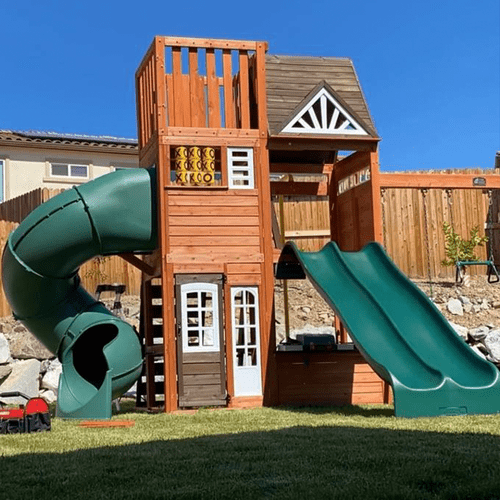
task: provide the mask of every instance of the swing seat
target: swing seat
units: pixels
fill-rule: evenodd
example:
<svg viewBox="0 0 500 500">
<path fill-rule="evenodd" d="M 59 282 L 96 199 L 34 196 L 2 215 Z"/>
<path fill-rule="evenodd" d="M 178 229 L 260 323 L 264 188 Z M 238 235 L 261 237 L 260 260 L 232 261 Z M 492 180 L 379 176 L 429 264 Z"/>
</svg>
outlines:
<svg viewBox="0 0 500 500">
<path fill-rule="evenodd" d="M 461 273 L 461 269 L 468 266 L 475 265 L 483 265 L 488 266 L 488 283 L 496 283 L 500 281 L 500 276 L 498 271 L 493 261 L 494 260 L 488 260 L 484 261 L 456 261 L 456 283 L 462 283 L 463 279 Z"/>
</svg>

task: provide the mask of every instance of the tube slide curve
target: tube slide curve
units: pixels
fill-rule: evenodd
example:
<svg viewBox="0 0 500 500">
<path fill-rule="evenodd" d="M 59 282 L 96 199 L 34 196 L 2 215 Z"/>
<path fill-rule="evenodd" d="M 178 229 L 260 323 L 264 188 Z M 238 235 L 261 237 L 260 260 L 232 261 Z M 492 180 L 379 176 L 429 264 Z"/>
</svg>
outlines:
<svg viewBox="0 0 500 500">
<path fill-rule="evenodd" d="M 80 266 L 93 257 L 123 253 L 153 251 L 157 245 L 155 169 L 128 169 L 114 172 L 64 192 L 46 202 L 30 213 L 12 233 L 4 250 L 2 265 L 2 281 L 6 295 L 16 317 L 52 352 L 58 356 L 64 368 L 59 384 L 57 413 L 64 418 L 111 418 L 111 400 L 126 391 L 139 378 L 142 368 L 142 349 L 136 333 L 132 326 L 113 315 L 81 286 L 78 271 Z"/>
<path fill-rule="evenodd" d="M 292 243 L 288 243 L 283 250 L 276 274 L 276 278 L 298 278 L 308 276 L 320 293 L 340 317 L 360 351 L 375 371 L 392 386 L 396 416 L 414 417 L 459 414 L 487 414 L 500 412 L 500 372 L 493 364 L 479 357 L 455 332 L 449 323 L 422 291 L 397 268 L 378 243 L 370 243 L 358 252 L 342 252 L 334 242 L 330 242 L 319 252 L 302 252 Z"/>
</svg>

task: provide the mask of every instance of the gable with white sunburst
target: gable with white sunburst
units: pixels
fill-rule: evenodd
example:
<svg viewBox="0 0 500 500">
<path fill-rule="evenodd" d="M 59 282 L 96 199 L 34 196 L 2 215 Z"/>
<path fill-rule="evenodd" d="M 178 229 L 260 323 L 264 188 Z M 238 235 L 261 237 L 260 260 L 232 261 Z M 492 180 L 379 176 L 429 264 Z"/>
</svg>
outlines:
<svg viewBox="0 0 500 500">
<path fill-rule="evenodd" d="M 299 113 L 283 128 L 282 132 L 287 133 L 301 133 L 318 134 L 341 135 L 369 135 L 364 129 L 328 91 L 325 87 L 322 87 L 309 101 Z"/>
</svg>

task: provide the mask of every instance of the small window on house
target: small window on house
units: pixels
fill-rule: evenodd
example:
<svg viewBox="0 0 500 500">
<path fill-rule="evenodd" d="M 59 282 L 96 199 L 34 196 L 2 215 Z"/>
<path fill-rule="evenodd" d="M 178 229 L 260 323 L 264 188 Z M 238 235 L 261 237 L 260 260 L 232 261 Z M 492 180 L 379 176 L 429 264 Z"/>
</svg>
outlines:
<svg viewBox="0 0 500 500">
<path fill-rule="evenodd" d="M 253 148 L 228 148 L 227 151 L 228 159 L 227 163 L 228 167 L 228 179 L 230 188 L 239 189 L 254 189 L 254 173 Z"/>
<path fill-rule="evenodd" d="M 65 177 L 84 178 L 88 178 L 88 166 L 86 165 L 73 164 L 63 163 L 51 163 L 51 176 L 56 177 Z"/>
</svg>

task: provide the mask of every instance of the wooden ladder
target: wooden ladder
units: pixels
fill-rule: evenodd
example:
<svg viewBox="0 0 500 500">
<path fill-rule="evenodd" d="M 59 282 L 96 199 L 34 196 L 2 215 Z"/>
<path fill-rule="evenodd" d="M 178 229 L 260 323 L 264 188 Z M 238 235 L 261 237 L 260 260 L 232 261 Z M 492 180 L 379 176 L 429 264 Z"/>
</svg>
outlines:
<svg viewBox="0 0 500 500">
<path fill-rule="evenodd" d="M 165 405 L 164 382 L 164 353 L 161 296 L 161 280 L 156 278 L 148 281 L 143 281 L 141 289 L 141 307 L 140 334 L 145 360 L 143 372 L 137 384 L 137 396 L 136 403 L 137 407 L 145 407 L 149 410 L 159 409 Z"/>
</svg>

